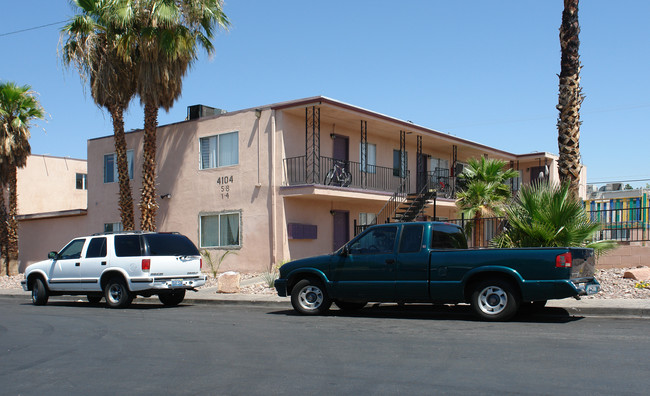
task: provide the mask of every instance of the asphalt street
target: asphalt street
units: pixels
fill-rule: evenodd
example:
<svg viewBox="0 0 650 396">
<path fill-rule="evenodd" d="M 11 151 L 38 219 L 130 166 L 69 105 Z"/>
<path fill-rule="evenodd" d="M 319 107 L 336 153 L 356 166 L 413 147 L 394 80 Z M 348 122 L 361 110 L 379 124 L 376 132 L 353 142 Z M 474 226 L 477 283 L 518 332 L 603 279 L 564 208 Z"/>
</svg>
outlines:
<svg viewBox="0 0 650 396">
<path fill-rule="evenodd" d="M 0 300 L 0 395 L 200 394 L 237 395 L 352 394 L 358 395 L 407 394 L 645 394 L 650 386 L 650 360 L 646 357 L 650 346 L 649 321 L 642 319 L 584 318 L 567 315 L 524 316 L 507 323 L 477 322 L 468 310 L 440 311 L 430 307 L 368 308 L 354 315 L 335 312 L 323 317 L 301 317 L 288 310 L 266 307 L 185 305 L 165 309 L 159 304 L 135 304 L 126 310 L 111 310 L 102 305 L 61 301 L 39 307 L 13 300 Z"/>
</svg>

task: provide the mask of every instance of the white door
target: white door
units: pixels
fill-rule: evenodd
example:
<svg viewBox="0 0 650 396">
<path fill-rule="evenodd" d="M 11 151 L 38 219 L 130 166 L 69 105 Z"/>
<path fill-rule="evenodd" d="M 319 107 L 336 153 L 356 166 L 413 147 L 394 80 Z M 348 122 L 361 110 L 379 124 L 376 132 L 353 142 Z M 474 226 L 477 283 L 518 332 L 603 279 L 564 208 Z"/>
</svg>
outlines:
<svg viewBox="0 0 650 396">
<path fill-rule="evenodd" d="M 81 262 L 82 253 L 86 240 L 83 238 L 73 240 L 60 251 L 52 262 L 49 277 L 49 287 L 53 290 L 76 291 L 81 290 L 80 280 Z"/>
<path fill-rule="evenodd" d="M 101 291 L 101 286 L 99 282 L 99 279 L 103 271 L 108 267 L 107 244 L 107 238 L 104 236 L 98 236 L 90 239 L 88 246 L 85 252 L 85 257 L 81 264 L 80 283 L 83 290 L 94 291 Z"/>
</svg>

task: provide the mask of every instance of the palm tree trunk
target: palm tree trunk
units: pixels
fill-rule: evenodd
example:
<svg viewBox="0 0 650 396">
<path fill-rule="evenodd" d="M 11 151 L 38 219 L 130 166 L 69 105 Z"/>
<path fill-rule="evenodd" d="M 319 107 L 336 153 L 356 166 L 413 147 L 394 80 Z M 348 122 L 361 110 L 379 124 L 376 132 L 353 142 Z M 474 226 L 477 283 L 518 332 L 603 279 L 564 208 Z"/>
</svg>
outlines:
<svg viewBox="0 0 650 396">
<path fill-rule="evenodd" d="M 9 164 L 8 183 L 9 181 L 9 210 L 7 218 L 7 255 L 6 259 L 7 263 L 7 275 L 18 274 L 18 256 L 19 252 L 18 241 L 18 223 L 16 218 L 17 214 L 17 168 L 15 164 Z"/>
<path fill-rule="evenodd" d="M 124 230 L 134 230 L 134 209 L 128 169 L 127 148 L 125 136 L 123 114 L 123 109 L 116 106 L 109 109 L 112 117 L 114 132 L 114 142 L 116 154 L 116 160 L 118 173 L 119 189 L 119 207 L 122 225 Z"/>
<path fill-rule="evenodd" d="M 146 231 L 156 231 L 155 218 L 158 206 L 156 199 L 156 190 L 155 185 L 156 177 L 155 173 L 156 163 L 156 134 L 158 109 L 156 106 L 146 103 L 144 111 L 145 113 L 145 120 L 143 150 L 143 176 L 140 206 L 141 214 L 141 230 Z"/>
<path fill-rule="evenodd" d="M 569 183 L 572 192 L 577 196 L 580 179 L 581 168 L 579 143 L 580 133 L 580 108 L 584 97 L 581 92 L 579 72 L 581 68 L 579 56 L 579 35 L 580 29 L 578 19 L 578 0 L 564 0 L 564 10 L 562 16 L 562 24 L 560 28 L 561 60 L 561 72 L 559 76 L 559 101 L 557 108 L 560 112 L 557 125 L 558 131 L 559 160 L 558 165 L 561 181 Z"/>
<path fill-rule="evenodd" d="M 7 212 L 5 204 L 5 188 L 4 184 L 0 182 L 0 276 L 6 276 L 8 273 L 8 265 L 9 263 L 7 259 L 8 255 L 8 244 L 7 221 Z"/>
</svg>

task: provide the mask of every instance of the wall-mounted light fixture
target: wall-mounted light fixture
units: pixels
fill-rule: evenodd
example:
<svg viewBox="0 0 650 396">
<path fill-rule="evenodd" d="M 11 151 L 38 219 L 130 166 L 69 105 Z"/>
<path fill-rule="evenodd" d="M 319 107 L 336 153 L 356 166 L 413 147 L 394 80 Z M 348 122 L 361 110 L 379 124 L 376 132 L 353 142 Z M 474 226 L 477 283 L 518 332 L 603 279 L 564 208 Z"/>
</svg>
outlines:
<svg viewBox="0 0 650 396">
<path fill-rule="evenodd" d="M 258 119 L 262 118 L 261 117 L 262 110 L 260 109 L 256 109 L 255 112 L 255 117 Z"/>
<path fill-rule="evenodd" d="M 169 193 L 165 194 L 164 194 L 159 197 L 162 199 L 171 199 L 172 195 Z"/>
<path fill-rule="evenodd" d="M 336 135 L 333 133 L 331 133 L 330 136 L 333 140 L 334 139 L 336 138 Z"/>
</svg>

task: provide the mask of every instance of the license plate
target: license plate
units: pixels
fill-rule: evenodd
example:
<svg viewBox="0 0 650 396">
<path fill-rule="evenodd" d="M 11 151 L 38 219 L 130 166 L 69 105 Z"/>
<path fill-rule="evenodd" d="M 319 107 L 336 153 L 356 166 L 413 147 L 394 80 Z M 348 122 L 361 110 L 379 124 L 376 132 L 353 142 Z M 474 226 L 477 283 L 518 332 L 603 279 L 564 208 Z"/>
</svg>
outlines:
<svg viewBox="0 0 650 396">
<path fill-rule="evenodd" d="M 599 292 L 600 286 L 598 285 L 587 285 L 586 288 L 586 293 L 589 294 L 595 294 Z"/>
<path fill-rule="evenodd" d="M 172 279 L 171 284 L 171 286 L 172 288 L 177 287 L 181 287 L 183 286 L 183 282 L 182 279 Z"/>
</svg>

